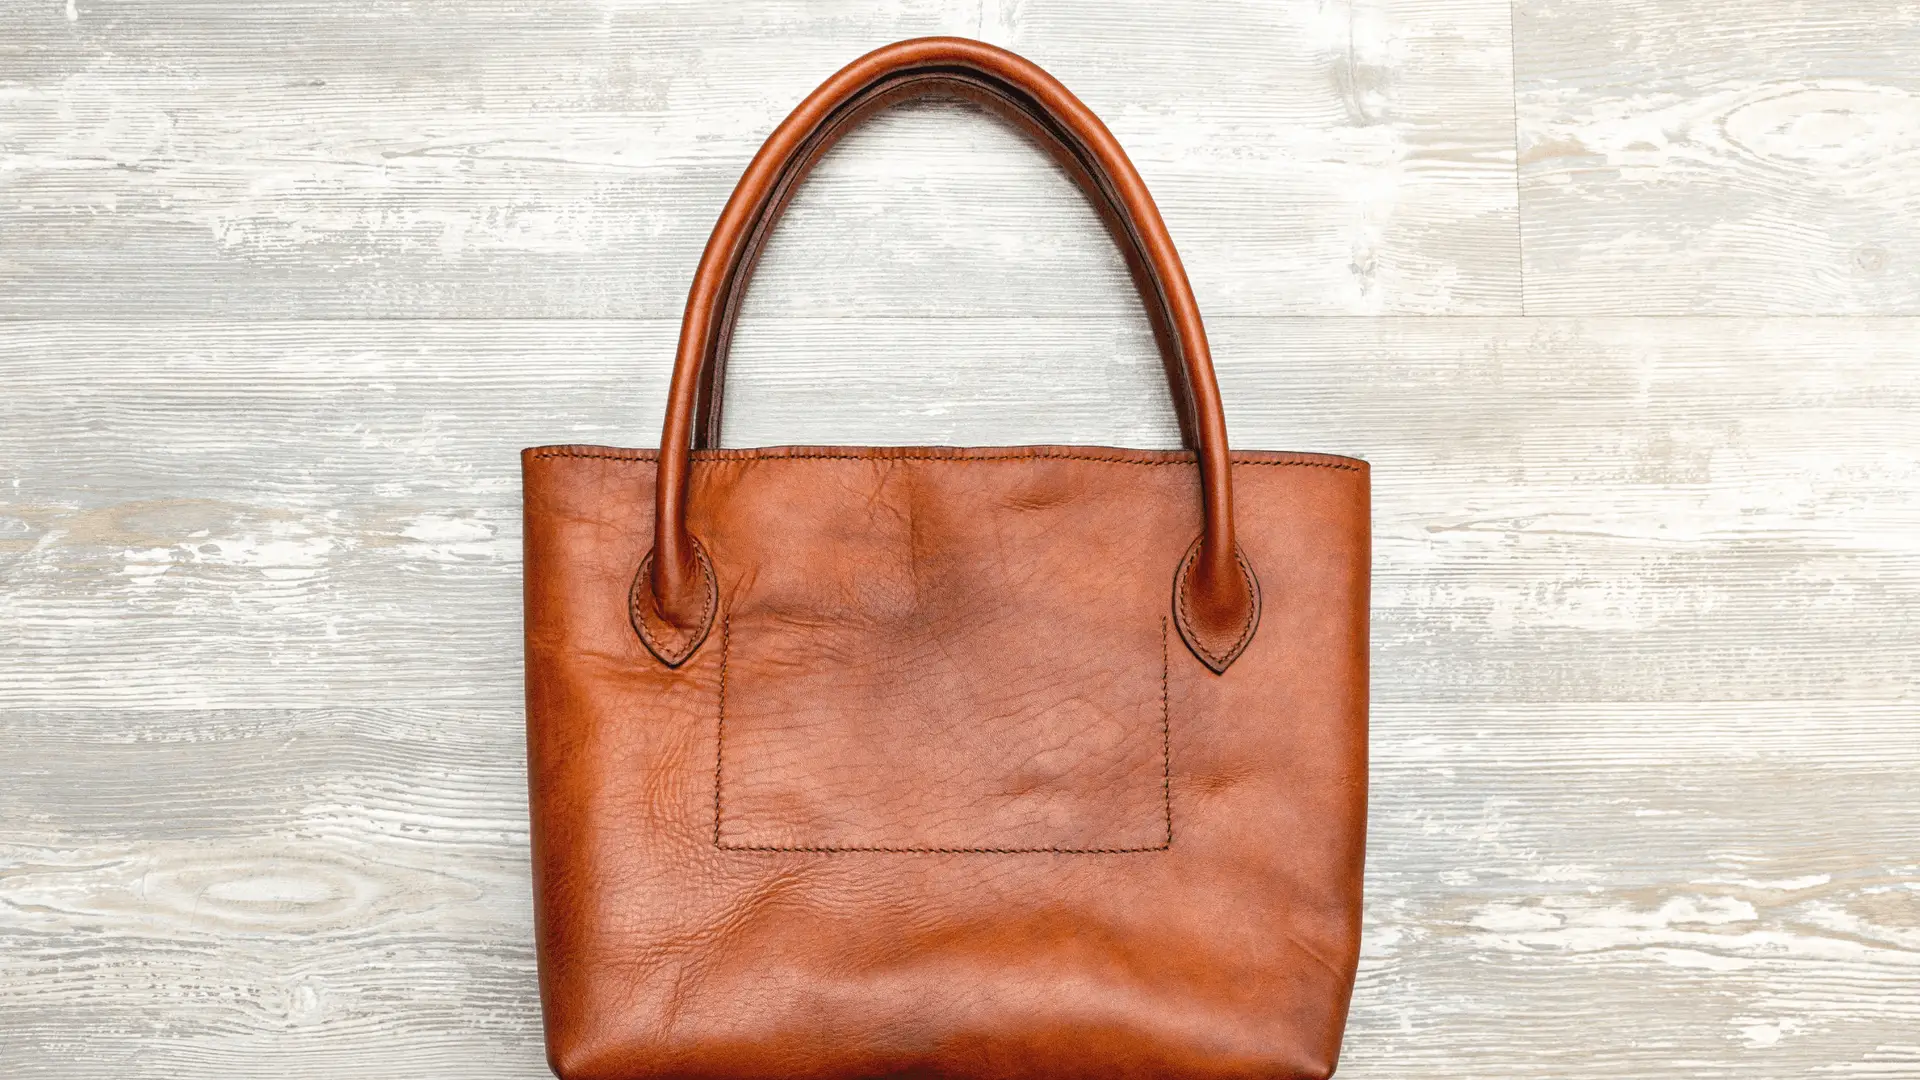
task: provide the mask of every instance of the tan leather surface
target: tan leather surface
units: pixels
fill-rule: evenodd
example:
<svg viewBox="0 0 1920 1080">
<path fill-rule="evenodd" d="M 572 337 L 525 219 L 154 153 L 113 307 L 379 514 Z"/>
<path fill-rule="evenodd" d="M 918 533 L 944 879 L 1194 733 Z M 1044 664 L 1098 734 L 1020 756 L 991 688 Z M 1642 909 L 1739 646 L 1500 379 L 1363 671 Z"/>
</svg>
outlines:
<svg viewBox="0 0 1920 1080">
<path fill-rule="evenodd" d="M 1324 1077 L 1333 1070 L 1357 961 L 1366 797 L 1369 489 L 1365 462 L 1322 455 L 1228 452 L 1224 414 L 1193 295 L 1150 197 L 1110 133 L 1058 83 L 1013 54 L 962 39 L 920 39 L 876 50 L 828 80 L 770 138 L 729 201 L 694 278 L 659 452 L 569 445 L 524 452 L 526 660 L 536 931 L 550 1062 L 563 1078 L 1212 1078 Z M 811 162 L 861 115 L 927 89 L 959 90 L 1010 110 L 1094 196 L 1128 251 L 1167 349 L 1191 450 L 1165 453 L 1080 447 L 711 449 L 728 327 L 760 242 Z"/>
<path fill-rule="evenodd" d="M 1365 805 L 1368 480 L 1364 462 L 1312 455 L 1235 453 L 1242 545 L 1264 569 L 1265 627 L 1234 666 L 1216 675 L 1165 635 L 1170 574 L 1188 543 L 1197 485 L 1192 453 L 1053 447 L 982 450 L 832 448 L 702 452 L 694 456 L 690 526 L 715 549 L 721 628 L 677 670 L 655 661 L 630 626 L 627 592 L 651 541 L 653 452 L 553 446 L 524 454 L 529 738 L 540 968 L 551 1061 L 562 1077 L 1301 1077 L 1325 1075 L 1334 1064 L 1357 955 Z"/>
</svg>

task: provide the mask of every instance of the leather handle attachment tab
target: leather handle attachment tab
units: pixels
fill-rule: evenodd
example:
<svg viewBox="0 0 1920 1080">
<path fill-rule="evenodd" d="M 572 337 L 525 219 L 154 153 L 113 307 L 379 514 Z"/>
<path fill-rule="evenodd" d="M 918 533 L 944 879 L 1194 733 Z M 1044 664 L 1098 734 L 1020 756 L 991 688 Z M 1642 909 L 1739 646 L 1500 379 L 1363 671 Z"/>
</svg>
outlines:
<svg viewBox="0 0 1920 1080">
<path fill-rule="evenodd" d="M 1147 303 L 1172 376 L 1185 439 L 1199 459 L 1203 527 L 1173 576 L 1172 605 L 1176 624 L 1194 654 L 1215 672 L 1223 672 L 1249 643 L 1258 624 L 1260 602 L 1258 582 L 1235 541 L 1229 454 L 1223 409 L 1198 308 L 1176 250 L 1144 183 L 1113 136 L 1090 110 L 1042 69 L 1006 50 L 968 39 L 935 37 L 902 41 L 868 53 L 831 77 L 795 109 L 769 137 L 740 179 L 705 248 L 685 309 L 657 464 L 654 547 L 641 566 L 631 593 L 633 623 L 649 650 L 670 667 L 683 663 L 707 636 L 716 610 L 717 582 L 710 555 L 686 528 L 692 448 L 717 444 L 724 357 L 747 278 L 779 214 L 817 158 L 862 118 L 897 101 L 934 94 L 963 95 L 1008 116 L 1051 152 L 1088 194 L 1120 241 Z"/>
</svg>

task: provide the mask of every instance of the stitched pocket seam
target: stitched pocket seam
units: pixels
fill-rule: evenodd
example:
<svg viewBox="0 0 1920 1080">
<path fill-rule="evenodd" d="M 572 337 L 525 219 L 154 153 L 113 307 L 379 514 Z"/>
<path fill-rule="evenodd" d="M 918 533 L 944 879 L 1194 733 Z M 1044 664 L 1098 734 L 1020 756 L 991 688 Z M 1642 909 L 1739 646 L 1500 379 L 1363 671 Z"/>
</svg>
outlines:
<svg viewBox="0 0 1920 1080">
<path fill-rule="evenodd" d="M 721 650 L 717 709 L 714 790 L 713 846 L 721 851 L 752 853 L 796 852 L 801 853 L 1004 854 L 1141 854 L 1170 850 L 1174 837 L 1171 792 L 1171 747 L 1169 686 L 1168 621 L 1163 615 L 1161 625 L 1160 734 L 1162 754 L 1162 809 L 1165 826 L 1162 841 L 1153 845 L 1116 847 L 1025 846 L 1021 847 L 869 845 L 784 845 L 728 843 L 723 836 L 725 801 L 724 769 L 727 682 L 730 651 L 730 610 L 721 615 Z"/>
</svg>

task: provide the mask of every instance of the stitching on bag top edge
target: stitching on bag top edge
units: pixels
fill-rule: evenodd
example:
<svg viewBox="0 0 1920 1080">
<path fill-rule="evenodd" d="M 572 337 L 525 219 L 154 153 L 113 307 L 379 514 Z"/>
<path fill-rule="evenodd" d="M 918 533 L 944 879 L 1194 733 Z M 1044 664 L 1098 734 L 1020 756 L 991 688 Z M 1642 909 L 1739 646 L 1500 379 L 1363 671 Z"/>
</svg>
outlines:
<svg viewBox="0 0 1920 1080">
<path fill-rule="evenodd" d="M 996 453 L 984 452 L 926 453 L 898 452 L 893 448 L 878 447 L 872 452 L 787 450 L 775 447 L 770 453 L 748 448 L 693 452 L 694 463 L 729 461 L 849 460 L 874 461 L 945 461 L 974 463 L 1043 460 L 1069 460 L 1099 463 L 1158 466 L 1194 464 L 1191 454 L 1165 457 L 1140 457 L 1143 452 L 1079 453 L 1068 452 Z M 598 459 L 630 463 L 655 463 L 658 451 L 564 447 L 541 447 L 523 451 L 524 456 L 535 459 L 570 458 Z M 1353 472 L 1370 472 L 1370 463 L 1357 458 L 1338 461 L 1250 458 L 1230 453 L 1229 460 L 1235 466 L 1273 466 L 1314 467 Z"/>
</svg>

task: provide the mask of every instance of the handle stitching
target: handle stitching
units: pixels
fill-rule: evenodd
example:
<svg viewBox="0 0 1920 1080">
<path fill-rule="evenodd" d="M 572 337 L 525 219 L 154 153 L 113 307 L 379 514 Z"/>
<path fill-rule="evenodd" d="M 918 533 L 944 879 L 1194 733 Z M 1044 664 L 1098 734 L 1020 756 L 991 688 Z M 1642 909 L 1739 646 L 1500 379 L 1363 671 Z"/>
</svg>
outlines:
<svg viewBox="0 0 1920 1080">
<path fill-rule="evenodd" d="M 1252 598 L 1248 606 L 1248 614 L 1230 649 L 1223 652 L 1217 652 L 1200 643 L 1188 608 L 1187 597 L 1188 568 L 1196 557 L 1201 540 L 1197 538 L 1177 568 L 1176 597 L 1176 613 L 1184 640 L 1217 672 L 1222 671 L 1247 643 L 1260 610 L 1259 587 L 1250 566 L 1236 541 L 1235 548 L 1235 561 L 1247 582 Z"/>
<path fill-rule="evenodd" d="M 709 558 L 700 542 L 689 534 L 705 579 L 706 597 L 698 625 L 687 632 L 687 640 L 677 649 L 669 648 L 649 630 L 643 608 L 651 600 L 650 570 L 655 554 L 651 549 L 642 560 L 629 591 L 629 621 L 653 655 L 672 668 L 685 662 L 704 640 L 711 627 L 711 620 L 717 601 L 717 579 Z"/>
</svg>

